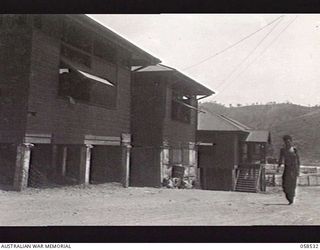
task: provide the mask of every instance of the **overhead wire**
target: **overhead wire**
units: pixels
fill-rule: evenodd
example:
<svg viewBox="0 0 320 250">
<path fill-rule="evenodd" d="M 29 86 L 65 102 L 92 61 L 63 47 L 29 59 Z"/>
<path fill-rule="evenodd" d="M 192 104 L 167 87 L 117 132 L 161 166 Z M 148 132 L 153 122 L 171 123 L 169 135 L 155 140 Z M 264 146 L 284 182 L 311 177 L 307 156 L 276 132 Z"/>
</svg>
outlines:
<svg viewBox="0 0 320 250">
<path fill-rule="evenodd" d="M 277 35 L 260 53 L 248 64 L 247 65 L 236 77 L 237 78 L 247 70 L 256 60 L 264 54 L 277 39 L 286 31 L 289 27 L 298 17 L 298 15 L 296 15 L 295 18 L 292 19 Z M 226 90 L 227 87 L 225 87 L 225 88 L 219 91 L 219 94 Z"/>
<path fill-rule="evenodd" d="M 247 39 L 251 37 L 262 30 L 271 25 L 283 17 L 285 15 L 281 15 L 272 21 L 268 23 L 264 26 L 246 36 L 239 40 L 233 44 L 229 46 L 202 60 L 194 64 L 182 69 L 183 70 L 187 70 L 191 68 L 195 67 L 217 56 L 234 47 L 242 42 Z"/>
<path fill-rule="evenodd" d="M 236 65 L 236 66 L 230 73 L 222 82 L 217 88 L 218 89 L 220 88 L 228 85 L 228 82 L 227 80 L 241 67 L 250 57 L 260 46 L 265 40 L 274 30 L 280 23 L 282 20 L 281 18 L 263 37 L 258 43 L 248 54 L 240 63 Z M 216 95 L 222 92 L 220 90 Z M 227 85 L 225 85 L 226 83 Z"/>
</svg>

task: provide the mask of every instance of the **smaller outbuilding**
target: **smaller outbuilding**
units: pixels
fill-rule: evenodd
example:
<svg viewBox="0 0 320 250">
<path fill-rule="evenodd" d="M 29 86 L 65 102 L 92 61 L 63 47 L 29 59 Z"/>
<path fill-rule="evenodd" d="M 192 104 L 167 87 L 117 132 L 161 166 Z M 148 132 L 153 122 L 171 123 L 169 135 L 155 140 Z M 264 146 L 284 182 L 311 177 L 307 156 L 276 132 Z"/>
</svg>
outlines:
<svg viewBox="0 0 320 250">
<path fill-rule="evenodd" d="M 201 188 L 209 190 L 244 191 L 256 192 L 260 190 L 264 191 L 264 164 L 266 161 L 267 152 L 268 148 L 271 143 L 270 131 L 260 130 L 254 130 L 243 124 L 224 115 L 211 113 L 207 111 L 199 115 L 197 135 L 198 152 L 199 180 Z"/>
</svg>

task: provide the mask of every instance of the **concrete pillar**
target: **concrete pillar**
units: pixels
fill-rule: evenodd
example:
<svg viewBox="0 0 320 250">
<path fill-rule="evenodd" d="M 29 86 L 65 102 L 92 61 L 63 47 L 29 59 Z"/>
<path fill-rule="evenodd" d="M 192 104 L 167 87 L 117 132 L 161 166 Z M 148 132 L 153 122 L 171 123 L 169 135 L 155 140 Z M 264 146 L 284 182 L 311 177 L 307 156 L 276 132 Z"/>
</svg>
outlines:
<svg viewBox="0 0 320 250">
<path fill-rule="evenodd" d="M 193 181 L 195 186 L 193 187 L 197 187 L 199 186 L 198 183 L 200 180 L 198 170 L 198 158 L 197 160 L 198 154 L 198 147 L 195 142 L 190 142 L 188 143 L 189 157 L 189 163 L 187 167 L 188 167 L 188 180 L 190 184 L 191 184 Z"/>
<path fill-rule="evenodd" d="M 91 149 L 93 146 L 89 144 L 85 144 L 87 145 L 81 146 L 80 153 L 80 160 L 79 183 L 82 184 L 87 185 L 89 184 L 91 159 Z"/>
<path fill-rule="evenodd" d="M 196 143 L 193 142 L 189 142 L 188 146 L 189 150 L 189 163 L 190 165 L 195 166 L 197 167 L 198 163 L 197 162 L 197 147 Z"/>
<path fill-rule="evenodd" d="M 170 177 L 167 172 L 168 172 L 169 162 L 169 144 L 167 141 L 163 141 L 163 143 L 161 147 L 160 148 L 160 183 L 162 183 L 164 179 L 164 178 L 168 178 Z"/>
<path fill-rule="evenodd" d="M 67 159 L 67 148 L 68 150 L 67 146 L 63 146 L 62 150 L 62 154 L 61 169 L 61 176 L 64 177 L 66 176 Z"/>
<path fill-rule="evenodd" d="M 129 187 L 130 183 L 129 177 L 130 173 L 130 164 L 131 146 L 131 135 L 129 134 L 122 134 L 121 147 L 122 145 L 122 184 L 125 188 Z"/>
<path fill-rule="evenodd" d="M 15 191 L 20 191 L 26 188 L 28 184 L 28 180 L 30 161 L 31 153 L 31 149 L 34 145 L 30 143 L 23 143 L 19 145 L 18 144 L 17 150 L 16 163 L 15 168 L 14 181 L 13 186 Z"/>
</svg>

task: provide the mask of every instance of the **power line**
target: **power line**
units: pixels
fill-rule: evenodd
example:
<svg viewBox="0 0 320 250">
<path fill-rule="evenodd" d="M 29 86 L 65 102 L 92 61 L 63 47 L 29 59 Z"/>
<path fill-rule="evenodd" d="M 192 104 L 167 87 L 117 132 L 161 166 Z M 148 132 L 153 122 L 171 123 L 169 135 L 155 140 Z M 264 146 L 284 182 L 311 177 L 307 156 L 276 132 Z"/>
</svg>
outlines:
<svg viewBox="0 0 320 250">
<path fill-rule="evenodd" d="M 279 19 L 283 17 L 284 15 L 281 16 L 275 19 L 269 23 L 255 31 L 244 37 L 235 43 L 214 54 L 202 60 L 195 64 L 189 66 L 181 70 L 187 70 L 191 68 L 195 67 L 203 63 L 204 62 L 209 60 L 217 56 L 234 47 L 243 41 L 249 38 L 257 33 L 262 30 L 269 26 L 275 22 Z"/>
<path fill-rule="evenodd" d="M 246 71 L 258 58 L 264 54 L 271 45 L 285 32 L 288 28 L 298 17 L 299 16 L 294 16 L 296 17 L 292 19 L 277 35 L 257 56 L 248 64 L 247 65 L 236 77 L 236 78 L 238 77 Z M 226 86 L 223 90 L 219 91 L 219 93 L 223 92 L 226 88 Z"/>
<path fill-rule="evenodd" d="M 266 52 L 269 47 L 274 43 L 287 28 L 298 18 L 298 16 L 294 16 L 296 17 L 294 18 L 287 24 L 285 28 L 281 30 L 277 36 L 271 41 L 272 42 L 268 44 L 262 52 L 261 50 L 261 53 L 252 61 L 248 64 L 246 68 L 237 75 L 237 77 L 239 76 L 257 60 L 262 54 Z"/>
<path fill-rule="evenodd" d="M 231 72 L 223 81 L 217 88 L 224 86 L 224 84 L 228 83 L 227 81 L 241 66 L 256 50 L 265 40 L 273 31 L 280 23 L 281 21 L 280 19 L 267 33 L 249 53 L 232 71 Z M 222 92 L 220 91 L 219 91 L 218 94 Z M 227 86 L 226 84 L 225 86 Z"/>
</svg>

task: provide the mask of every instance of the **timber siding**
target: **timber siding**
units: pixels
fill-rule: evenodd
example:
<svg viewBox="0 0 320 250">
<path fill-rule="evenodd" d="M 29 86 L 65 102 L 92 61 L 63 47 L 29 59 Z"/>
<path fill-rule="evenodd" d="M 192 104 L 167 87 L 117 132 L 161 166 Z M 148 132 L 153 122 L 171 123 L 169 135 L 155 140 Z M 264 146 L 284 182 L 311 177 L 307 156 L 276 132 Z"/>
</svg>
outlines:
<svg viewBox="0 0 320 250">
<path fill-rule="evenodd" d="M 5 29 L 1 29 L 0 34 L 0 55 L 1 53 L 0 62 L 0 73 L 1 77 L 0 82 L 0 103 L 1 101 L 0 110 L 0 131 L 1 129 L 0 139 L 2 143 L 6 143 L 21 142 L 25 132 L 25 128 L 27 112 L 27 96 L 29 85 L 30 61 L 30 55 L 31 41 L 30 32 L 28 29 L 16 28 L 11 30 Z"/>
<path fill-rule="evenodd" d="M 197 141 L 203 143 L 213 143 L 211 154 L 206 156 L 202 154 L 202 150 L 200 150 L 199 157 L 199 165 L 202 176 L 201 185 L 203 189 L 216 190 L 233 190 L 235 178 L 235 174 L 234 169 L 239 163 L 239 143 L 241 139 L 241 134 L 235 132 L 225 131 L 227 132 L 215 131 L 197 131 Z M 209 157 L 210 159 L 203 161 L 203 157 Z"/>
<path fill-rule="evenodd" d="M 12 186 L 14 190 L 20 191 L 29 186 L 41 187 L 53 184 L 63 185 L 80 184 L 84 185 L 114 181 L 121 182 L 124 187 L 128 187 L 131 149 L 131 66 L 147 66 L 161 61 L 145 52 L 85 15 L 5 15 L 0 17 L 5 22 L 0 22 L 0 109 L 0 183 Z"/>
<path fill-rule="evenodd" d="M 162 144 L 162 129 L 165 112 L 164 106 L 165 104 L 165 85 L 158 83 L 162 79 L 155 74 L 149 73 L 151 74 L 134 74 L 133 78 L 132 93 L 131 97 L 132 107 L 131 125 L 132 141 L 133 146 L 132 153 L 130 175 L 130 185 L 135 186 L 147 186 L 160 187 L 161 185 L 160 172 L 160 147 Z"/>
<path fill-rule="evenodd" d="M 238 165 L 238 159 L 239 159 L 238 155 L 239 151 L 238 152 L 239 135 L 237 133 L 229 132 L 201 131 L 197 131 L 197 141 L 205 143 L 214 143 L 214 148 L 212 156 L 214 160 L 211 165 L 205 166 L 207 168 L 233 169 L 235 165 Z"/>
<path fill-rule="evenodd" d="M 159 187 L 165 184 L 168 180 L 173 178 L 173 166 L 181 166 L 184 170 L 184 180 L 192 185 L 196 178 L 196 168 L 197 164 L 195 143 L 196 139 L 197 119 L 197 103 L 196 96 L 199 91 L 195 86 L 199 87 L 199 84 L 190 79 L 186 79 L 182 74 L 169 67 L 162 65 L 157 65 L 138 69 L 134 74 L 134 80 L 132 86 L 132 120 L 131 127 L 133 144 L 130 174 L 131 185 L 136 186 L 146 186 Z M 187 106 L 190 113 L 190 117 L 185 118 L 182 109 L 174 109 L 172 103 L 180 103 L 173 95 L 174 92 L 179 95 L 182 100 L 189 97 L 190 103 L 186 104 L 194 107 Z M 202 93 L 212 94 L 210 90 L 205 89 Z M 176 110 L 178 110 L 180 116 L 177 116 Z"/>
<path fill-rule="evenodd" d="M 167 141 L 174 147 L 178 147 L 189 142 L 195 142 L 196 137 L 197 117 L 197 111 L 191 109 L 191 119 L 190 123 L 186 123 L 174 120 L 171 115 L 172 97 L 172 87 L 159 74 L 153 73 L 146 73 L 142 74 L 138 73 L 134 75 L 134 80 L 132 94 L 132 127 L 133 141 L 134 145 L 150 145 L 157 146 L 162 145 L 164 139 Z M 194 96 L 191 104 L 196 107 L 197 103 Z"/>
<path fill-rule="evenodd" d="M 195 142 L 196 138 L 197 120 L 197 110 L 190 110 L 191 116 L 190 123 L 186 123 L 174 120 L 171 116 L 172 108 L 172 89 L 170 85 L 167 88 L 166 96 L 165 111 L 166 109 L 165 117 L 163 121 L 163 138 L 167 140 L 174 147 L 179 147 L 183 144 L 190 142 Z M 194 96 L 192 100 L 192 105 L 196 107 L 197 103 Z"/>
<path fill-rule="evenodd" d="M 164 115 L 165 95 L 164 97 L 165 89 L 162 84 L 153 83 L 152 80 L 158 80 L 155 76 L 148 74 L 134 74 L 134 80 L 131 99 L 132 105 L 132 120 L 131 124 L 132 132 L 132 139 L 134 146 L 157 146 L 162 145 L 162 127 Z"/>
<path fill-rule="evenodd" d="M 104 136 L 120 136 L 121 133 L 130 133 L 130 95 L 131 75 L 129 70 L 103 61 L 98 58 L 92 57 L 92 70 L 89 71 L 85 66 L 78 68 L 117 82 L 118 93 L 117 100 L 117 108 L 113 109 L 77 102 L 73 104 L 58 96 L 59 73 L 60 53 L 60 40 L 36 30 L 33 32 L 31 64 L 31 73 L 29 97 L 28 108 L 31 112 L 36 112 L 35 116 L 28 117 L 27 132 L 32 133 L 43 133 L 54 134 L 54 139 L 56 143 L 79 143 L 85 134 L 90 134 Z"/>
</svg>

